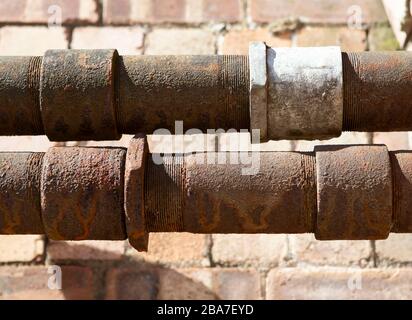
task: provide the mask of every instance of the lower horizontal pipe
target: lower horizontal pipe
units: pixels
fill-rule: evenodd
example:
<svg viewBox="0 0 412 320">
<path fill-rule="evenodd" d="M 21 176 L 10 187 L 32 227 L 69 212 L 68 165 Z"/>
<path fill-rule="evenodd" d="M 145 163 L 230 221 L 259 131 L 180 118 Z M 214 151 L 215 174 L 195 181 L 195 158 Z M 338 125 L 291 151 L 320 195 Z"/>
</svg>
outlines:
<svg viewBox="0 0 412 320">
<path fill-rule="evenodd" d="M 145 237 L 151 232 L 234 233 L 314 233 L 318 239 L 385 239 L 390 232 L 412 232 L 412 152 L 404 151 L 388 152 L 385 146 L 324 146 L 315 148 L 315 152 L 205 153 L 178 155 L 147 154 L 145 137 L 136 135 L 127 151 L 121 148 L 54 147 L 45 153 L 0 153 L 0 234 L 45 234 L 54 240 L 116 240 L 133 238 L 139 250 L 146 250 Z"/>
</svg>

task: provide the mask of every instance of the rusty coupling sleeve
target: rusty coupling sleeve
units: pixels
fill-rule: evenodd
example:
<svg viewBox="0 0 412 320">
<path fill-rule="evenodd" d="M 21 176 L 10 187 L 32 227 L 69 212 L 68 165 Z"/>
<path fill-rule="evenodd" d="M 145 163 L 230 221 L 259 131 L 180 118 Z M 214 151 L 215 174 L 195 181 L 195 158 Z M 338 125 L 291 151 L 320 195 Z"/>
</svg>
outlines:
<svg viewBox="0 0 412 320">
<path fill-rule="evenodd" d="M 270 48 L 261 43 L 251 43 L 249 56 L 119 56 L 116 50 L 48 50 L 44 57 L 0 57 L 0 135 L 35 135 L 46 134 L 51 141 L 90 140 L 118 140 L 122 134 L 151 133 L 160 127 L 173 132 L 176 120 L 183 120 L 184 129 L 196 128 L 204 132 L 208 129 L 259 129 L 262 141 L 270 139 L 316 139 L 336 137 L 343 131 L 405 131 L 412 129 L 412 52 L 379 52 L 341 53 L 339 47 L 309 48 Z"/>
<path fill-rule="evenodd" d="M 253 175 L 242 175 L 242 163 L 230 160 L 248 153 L 204 153 L 180 155 L 165 155 L 157 165 L 160 155 L 149 154 L 146 139 L 144 135 L 133 138 L 129 148 L 53 147 L 45 153 L 0 153 L 0 234 L 45 234 L 53 240 L 119 240 L 128 238 L 132 246 L 139 250 L 147 250 L 149 232 L 234 233 L 314 233 L 319 240 L 364 239 L 385 239 L 390 232 L 412 232 L 412 151 L 389 152 L 384 145 L 354 146 L 317 146 L 314 152 L 263 152 L 257 154 L 259 170 Z"/>
</svg>

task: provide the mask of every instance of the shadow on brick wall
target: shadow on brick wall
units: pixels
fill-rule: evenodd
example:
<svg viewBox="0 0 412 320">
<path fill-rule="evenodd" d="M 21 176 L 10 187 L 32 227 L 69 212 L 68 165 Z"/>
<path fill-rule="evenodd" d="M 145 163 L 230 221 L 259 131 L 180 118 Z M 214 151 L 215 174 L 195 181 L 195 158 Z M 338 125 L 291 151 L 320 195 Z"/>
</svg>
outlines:
<svg viewBox="0 0 412 320">
<path fill-rule="evenodd" d="M 178 271 L 172 268 L 158 264 L 135 260 L 123 255 L 119 260 L 71 260 L 54 261 L 53 256 L 48 255 L 49 265 L 59 265 L 62 269 L 62 283 L 61 298 L 68 299 L 119 299 L 142 300 L 165 299 L 220 299 L 209 287 L 213 287 L 213 280 L 210 273 L 207 269 L 182 269 Z M 65 243 L 59 243 L 61 250 L 70 250 L 69 245 Z M 88 246 L 77 245 L 76 250 L 89 250 Z M 96 256 L 104 256 L 105 252 L 98 252 L 93 248 Z"/>
</svg>

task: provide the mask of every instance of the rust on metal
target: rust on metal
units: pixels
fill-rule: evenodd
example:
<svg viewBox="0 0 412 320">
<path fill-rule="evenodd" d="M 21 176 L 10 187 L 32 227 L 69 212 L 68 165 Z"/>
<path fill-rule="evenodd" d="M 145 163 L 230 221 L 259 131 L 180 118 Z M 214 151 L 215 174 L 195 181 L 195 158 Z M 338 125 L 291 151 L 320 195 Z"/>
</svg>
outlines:
<svg viewBox="0 0 412 320">
<path fill-rule="evenodd" d="M 247 175 L 241 170 L 250 165 L 238 160 L 247 158 L 248 153 L 212 152 L 178 155 L 163 155 L 149 154 L 145 135 L 139 135 L 133 138 L 127 153 L 124 148 L 52 147 L 45 153 L 0 153 L 0 234 L 45 234 L 53 240 L 121 240 L 128 237 L 132 246 L 141 251 L 147 250 L 149 232 L 236 233 L 302 233 L 313 232 L 319 240 L 365 239 L 385 239 L 390 232 L 412 232 L 412 151 L 388 152 L 385 146 L 378 145 L 360 146 L 317 146 L 314 152 L 261 152 L 256 160 L 259 167 L 255 174 Z"/>
<path fill-rule="evenodd" d="M 317 239 L 324 240 L 386 239 L 391 229 L 392 219 L 392 176 L 389 155 L 386 146 L 375 145 L 365 146 L 337 146 L 315 146 L 316 158 L 317 184 L 317 201 L 318 209 L 315 235 Z"/>
<path fill-rule="evenodd" d="M 43 234 L 44 230 L 41 216 L 40 195 L 40 181 L 43 153 L 35 153 L 25 152 L 17 153 L 5 152 L 0 154 L 0 234 Z"/>
<path fill-rule="evenodd" d="M 0 135 L 35 135 L 44 134 L 43 126 L 41 118 L 39 99 L 40 68 L 42 61 L 42 57 L 0 57 Z"/>
<path fill-rule="evenodd" d="M 249 57 L 228 55 L 202 56 L 118 56 L 117 50 L 48 50 L 44 57 L 0 57 L 0 135 L 34 135 L 45 134 L 54 141 L 119 139 L 122 133 L 134 134 L 139 132 L 150 134 L 161 128 L 174 132 L 175 121 L 183 120 L 184 130 L 194 128 L 204 132 L 208 129 L 250 129 L 250 112 L 264 119 L 265 111 L 249 107 Z M 284 55 L 285 64 L 281 63 L 275 71 L 269 63 L 271 81 L 276 83 L 276 88 L 268 98 L 268 103 L 283 105 L 283 111 L 275 106 L 268 111 L 268 138 L 279 138 L 275 133 L 283 127 L 282 138 L 302 137 L 310 139 L 339 135 L 342 116 L 337 107 L 333 113 L 327 107 L 322 118 L 322 107 L 327 100 L 337 106 L 341 107 L 341 72 L 343 77 L 343 131 L 411 131 L 412 123 L 412 52 L 376 52 L 346 53 L 330 59 L 332 78 L 319 77 L 318 72 L 325 72 L 322 60 L 316 53 L 318 49 L 311 48 L 311 57 L 302 58 L 310 65 L 314 65 L 312 76 L 304 75 L 306 69 L 299 63 L 302 55 L 292 56 L 287 49 Z M 299 87 L 302 95 L 309 98 L 307 106 L 300 108 L 299 100 L 286 93 L 293 87 L 285 85 L 289 80 Z M 294 108 L 290 108 L 289 99 L 295 99 Z M 334 127 L 331 131 L 324 126 L 324 122 Z M 286 125 L 290 123 L 300 122 L 300 126 Z M 294 75 L 298 81 L 291 81 Z M 279 78 L 283 74 L 285 82 Z M 302 131 L 310 131 L 309 136 Z M 314 117 L 313 108 L 317 110 Z"/>
<path fill-rule="evenodd" d="M 85 140 L 115 140 L 121 137 L 117 130 L 114 76 L 116 68 L 117 50 L 50 50 L 44 55 L 41 75 L 40 98 L 41 111 L 45 133 L 52 141 Z"/>
<path fill-rule="evenodd" d="M 121 132 L 133 134 L 139 132 L 150 133 L 159 128 L 167 129 L 173 132 L 176 120 L 182 120 L 186 129 L 195 128 L 205 132 L 207 129 L 224 128 L 245 129 L 249 128 L 249 79 L 248 60 L 247 56 L 124 56 L 119 58 L 118 75 L 118 119 Z"/>
<path fill-rule="evenodd" d="M 147 251 L 148 243 L 148 233 L 146 229 L 146 222 L 144 202 L 144 187 L 146 163 L 148 152 L 148 143 L 145 135 L 136 135 L 131 141 L 127 151 L 125 171 L 125 187 L 124 206 L 125 210 L 127 231 L 129 242 L 133 247 L 139 251 Z"/>
<path fill-rule="evenodd" d="M 394 207 L 393 218 L 393 232 L 406 233 L 412 232 L 412 151 L 396 151 L 390 153 L 392 166 L 393 180 L 393 195 L 394 199 L 393 203 Z"/>
<path fill-rule="evenodd" d="M 147 169 L 145 173 L 145 182 L 144 191 L 145 207 L 146 227 L 149 232 L 180 232 L 184 231 L 183 216 L 184 171 L 183 160 L 183 155 L 169 156 L 164 156 L 161 163 L 156 163 L 153 159 L 158 157 L 152 155 L 147 161 Z"/>
<path fill-rule="evenodd" d="M 343 131 L 407 131 L 412 129 L 412 52 L 395 51 L 395 52 L 377 52 L 343 53 L 344 106 Z"/>
<path fill-rule="evenodd" d="M 289 152 L 283 153 L 261 153 L 260 158 L 260 169 L 258 175 L 241 175 L 243 164 L 228 164 L 231 156 L 240 157 L 239 153 L 230 154 L 204 153 L 182 156 L 165 156 L 163 164 L 159 165 L 150 160 L 148 166 L 145 194 L 146 216 L 149 231 L 181 231 L 197 233 L 298 233 L 311 232 L 316 210 L 316 195 L 314 161 L 314 155 Z M 226 164 L 208 163 L 209 159 L 216 160 L 223 155 Z"/>
<path fill-rule="evenodd" d="M 48 237 L 55 240 L 99 240 L 103 239 L 112 240 L 121 240 L 127 238 L 124 215 L 124 177 L 126 150 L 122 148 L 55 147 L 54 147 L 44 155 L 41 183 L 41 199 L 42 213 L 45 231 Z"/>
</svg>

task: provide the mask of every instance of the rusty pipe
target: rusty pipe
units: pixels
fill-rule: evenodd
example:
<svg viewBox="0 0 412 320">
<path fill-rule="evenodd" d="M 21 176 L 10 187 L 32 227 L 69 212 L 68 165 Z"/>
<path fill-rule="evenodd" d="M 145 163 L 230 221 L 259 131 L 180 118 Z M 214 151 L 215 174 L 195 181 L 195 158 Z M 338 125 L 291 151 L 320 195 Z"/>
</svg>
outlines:
<svg viewBox="0 0 412 320">
<path fill-rule="evenodd" d="M 260 129 L 262 140 L 275 139 L 315 139 L 339 136 L 342 131 L 385 131 L 412 130 L 412 54 L 407 52 L 381 52 L 341 53 L 338 48 L 269 48 L 261 43 L 257 47 L 252 44 L 249 56 L 119 56 L 116 50 L 48 50 L 44 57 L 0 57 L 0 135 L 35 135 L 46 134 L 52 141 L 86 140 L 118 140 L 123 133 L 133 134 L 139 132 L 150 134 L 159 127 L 173 131 L 176 120 L 183 120 L 184 129 L 196 128 L 205 131 L 209 129 Z"/>
<path fill-rule="evenodd" d="M 178 155 L 158 155 L 149 153 L 144 135 L 133 138 L 127 151 L 122 148 L 53 147 L 45 153 L 0 153 L 0 234 L 45 234 L 53 240 L 119 240 L 127 238 L 135 248 L 142 251 L 147 250 L 149 232 L 236 233 L 314 233 L 317 239 L 385 239 L 390 232 L 412 232 L 412 206 L 410 194 L 412 187 L 412 151 L 389 152 L 383 145 L 355 146 L 317 146 L 314 152 L 269 152 L 255 153 L 253 162 L 247 162 L 248 153 L 205 153 Z M 254 174 L 243 174 L 242 168 L 258 165 Z"/>
</svg>

